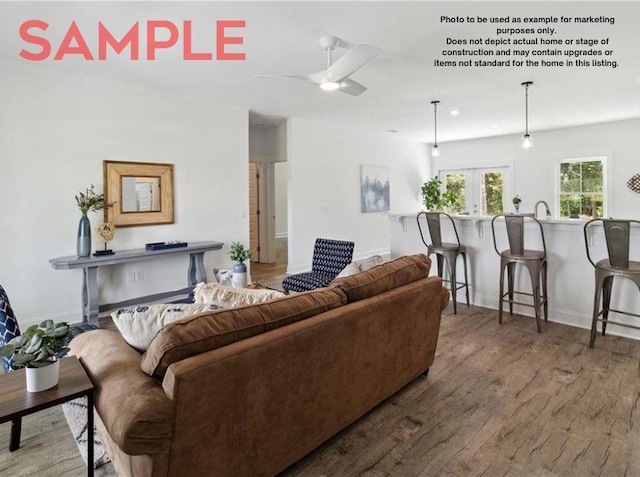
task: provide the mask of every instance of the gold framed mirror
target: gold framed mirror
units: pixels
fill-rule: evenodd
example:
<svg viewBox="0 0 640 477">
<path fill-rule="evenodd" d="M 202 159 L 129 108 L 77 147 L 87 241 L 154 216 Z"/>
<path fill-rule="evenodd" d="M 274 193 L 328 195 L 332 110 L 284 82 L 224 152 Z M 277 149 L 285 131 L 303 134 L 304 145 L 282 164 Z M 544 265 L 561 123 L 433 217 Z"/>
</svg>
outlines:
<svg viewBox="0 0 640 477">
<path fill-rule="evenodd" d="M 105 222 L 109 222 L 119 227 L 165 224 L 170 224 L 174 222 L 173 192 L 173 164 L 114 161 L 103 161 L 104 177 L 105 203 L 115 202 L 113 206 L 105 209 Z"/>
</svg>

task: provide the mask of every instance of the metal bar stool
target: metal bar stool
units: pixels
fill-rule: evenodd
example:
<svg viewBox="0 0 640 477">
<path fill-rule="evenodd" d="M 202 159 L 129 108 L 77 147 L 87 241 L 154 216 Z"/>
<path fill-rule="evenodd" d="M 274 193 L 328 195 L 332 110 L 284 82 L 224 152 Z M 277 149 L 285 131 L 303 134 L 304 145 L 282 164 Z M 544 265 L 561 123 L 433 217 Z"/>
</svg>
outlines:
<svg viewBox="0 0 640 477">
<path fill-rule="evenodd" d="M 533 307 L 535 311 L 536 323 L 538 333 L 542 333 L 542 324 L 540 308 L 544 306 L 544 320 L 548 321 L 547 265 L 546 255 L 546 247 L 543 230 L 539 221 L 532 217 L 521 215 L 500 215 L 494 217 L 491 223 L 494 247 L 501 260 L 500 271 L 499 322 L 502 325 L 503 305 L 505 301 L 509 303 L 509 314 L 513 315 L 513 304 Z M 534 222 L 539 227 L 543 250 L 526 250 L 524 242 L 525 226 L 525 220 Z M 514 290 L 514 282 L 515 268 L 518 263 L 527 268 L 532 282 L 532 293 L 528 293 Z M 509 245 L 509 249 L 498 251 L 495 226 L 496 220 L 504 218 Z M 533 297 L 533 304 L 514 300 L 514 294 L 524 295 Z M 508 285 L 508 291 L 504 293 L 504 273 L 507 269 Z"/>
<path fill-rule="evenodd" d="M 608 320 L 609 312 L 613 312 L 636 317 L 640 317 L 640 315 L 633 313 L 610 308 L 610 304 L 613 280 L 616 276 L 631 279 L 637 286 L 640 292 L 640 262 L 629 260 L 630 244 L 630 231 L 632 223 L 640 224 L 639 220 L 597 219 L 593 219 L 585 224 L 584 229 L 585 246 L 589 262 L 595 267 L 595 285 L 594 302 L 590 341 L 590 348 L 594 347 L 597 331 L 597 321 L 602 322 L 602 333 L 604 337 L 607 323 L 610 323 L 640 330 L 640 327 L 629 324 Z M 602 259 L 595 263 L 591 258 L 588 237 L 588 229 L 597 222 L 602 222 L 608 254 L 608 259 Z M 601 296 L 603 301 L 602 310 L 599 311 Z"/>
<path fill-rule="evenodd" d="M 469 307 L 469 291 L 467 269 L 466 248 L 460 242 L 457 230 L 454 221 L 448 214 L 441 212 L 420 212 L 417 216 L 418 229 L 422 240 L 427 249 L 427 255 L 436 254 L 438 271 L 438 277 L 443 277 L 444 260 L 446 260 L 449 273 L 450 280 L 443 280 L 450 282 L 450 286 L 453 304 L 454 314 L 457 314 L 457 304 L 456 300 L 457 290 L 464 287 L 466 290 L 466 302 Z M 441 216 L 447 217 L 453 228 L 456 239 L 456 243 L 446 243 L 442 241 Z M 456 281 L 456 265 L 458 255 L 462 255 L 464 266 L 464 283 Z M 432 244 L 428 244 L 425 240 L 420 221 L 422 214 L 426 219 Z"/>
</svg>

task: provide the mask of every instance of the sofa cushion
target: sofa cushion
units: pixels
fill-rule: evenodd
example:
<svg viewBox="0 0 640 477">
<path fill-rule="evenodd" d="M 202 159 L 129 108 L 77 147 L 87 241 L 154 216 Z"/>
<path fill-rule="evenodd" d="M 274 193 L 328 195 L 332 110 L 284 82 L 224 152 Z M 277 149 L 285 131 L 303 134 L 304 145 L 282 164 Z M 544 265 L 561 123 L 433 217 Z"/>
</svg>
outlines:
<svg viewBox="0 0 640 477">
<path fill-rule="evenodd" d="M 261 304 L 238 308 L 220 310 L 216 312 L 201 314 L 169 324 L 159 331 L 150 344 L 142 359 L 141 367 L 143 371 L 152 376 L 162 378 L 171 364 L 192 356 L 222 347 L 227 345 L 319 314 L 346 304 L 346 296 L 341 290 L 332 288 L 318 290 L 294 295 Z"/>
<path fill-rule="evenodd" d="M 112 320 L 127 343 L 143 353 L 148 348 L 149 344 L 159 330 L 168 324 L 188 316 L 217 309 L 222 307 L 214 304 L 157 304 L 155 305 L 143 305 L 120 309 L 111 313 Z"/>
<path fill-rule="evenodd" d="M 239 288 L 226 286 L 216 283 L 198 283 L 194 289 L 194 303 L 199 304 L 213 303 L 223 308 L 229 308 L 257 304 L 286 296 L 278 290 L 264 289 L 255 289 Z"/>
<path fill-rule="evenodd" d="M 344 291 L 349 303 L 361 300 L 410 283 L 428 276 L 431 264 L 431 260 L 424 254 L 405 256 L 373 267 L 358 274 L 337 279 L 332 282 L 332 286 L 338 287 Z"/>
</svg>

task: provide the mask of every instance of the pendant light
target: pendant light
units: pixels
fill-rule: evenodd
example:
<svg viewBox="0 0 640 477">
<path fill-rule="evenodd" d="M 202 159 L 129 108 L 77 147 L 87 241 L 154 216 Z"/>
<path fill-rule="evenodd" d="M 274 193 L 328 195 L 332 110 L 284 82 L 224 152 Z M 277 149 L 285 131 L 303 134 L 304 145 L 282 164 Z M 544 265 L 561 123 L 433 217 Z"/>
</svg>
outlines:
<svg viewBox="0 0 640 477">
<path fill-rule="evenodd" d="M 440 153 L 437 141 L 437 106 L 439 103 L 439 101 L 435 100 L 430 102 L 433 104 L 434 110 L 434 144 L 433 144 L 431 153 L 432 157 L 436 157 L 440 156 Z"/>
<path fill-rule="evenodd" d="M 528 94 L 529 86 L 533 84 L 532 80 L 521 83 L 525 88 L 525 133 L 522 140 L 521 147 L 525 149 L 529 149 L 533 147 L 533 142 L 528 130 Z"/>
</svg>

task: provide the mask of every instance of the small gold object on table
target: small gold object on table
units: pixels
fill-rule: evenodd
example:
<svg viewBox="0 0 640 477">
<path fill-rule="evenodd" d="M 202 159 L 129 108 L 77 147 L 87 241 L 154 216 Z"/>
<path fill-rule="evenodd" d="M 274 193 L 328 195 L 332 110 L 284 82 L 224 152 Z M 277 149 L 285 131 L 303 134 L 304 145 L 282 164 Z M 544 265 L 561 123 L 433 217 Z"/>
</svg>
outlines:
<svg viewBox="0 0 640 477">
<path fill-rule="evenodd" d="M 114 237 L 116 230 L 116 226 L 109 222 L 105 222 L 98 225 L 96 228 L 97 233 L 99 234 L 104 244 L 104 250 L 97 250 L 94 254 L 94 256 L 98 256 L 109 255 L 114 254 L 113 250 L 107 249 L 107 245 Z"/>
</svg>

